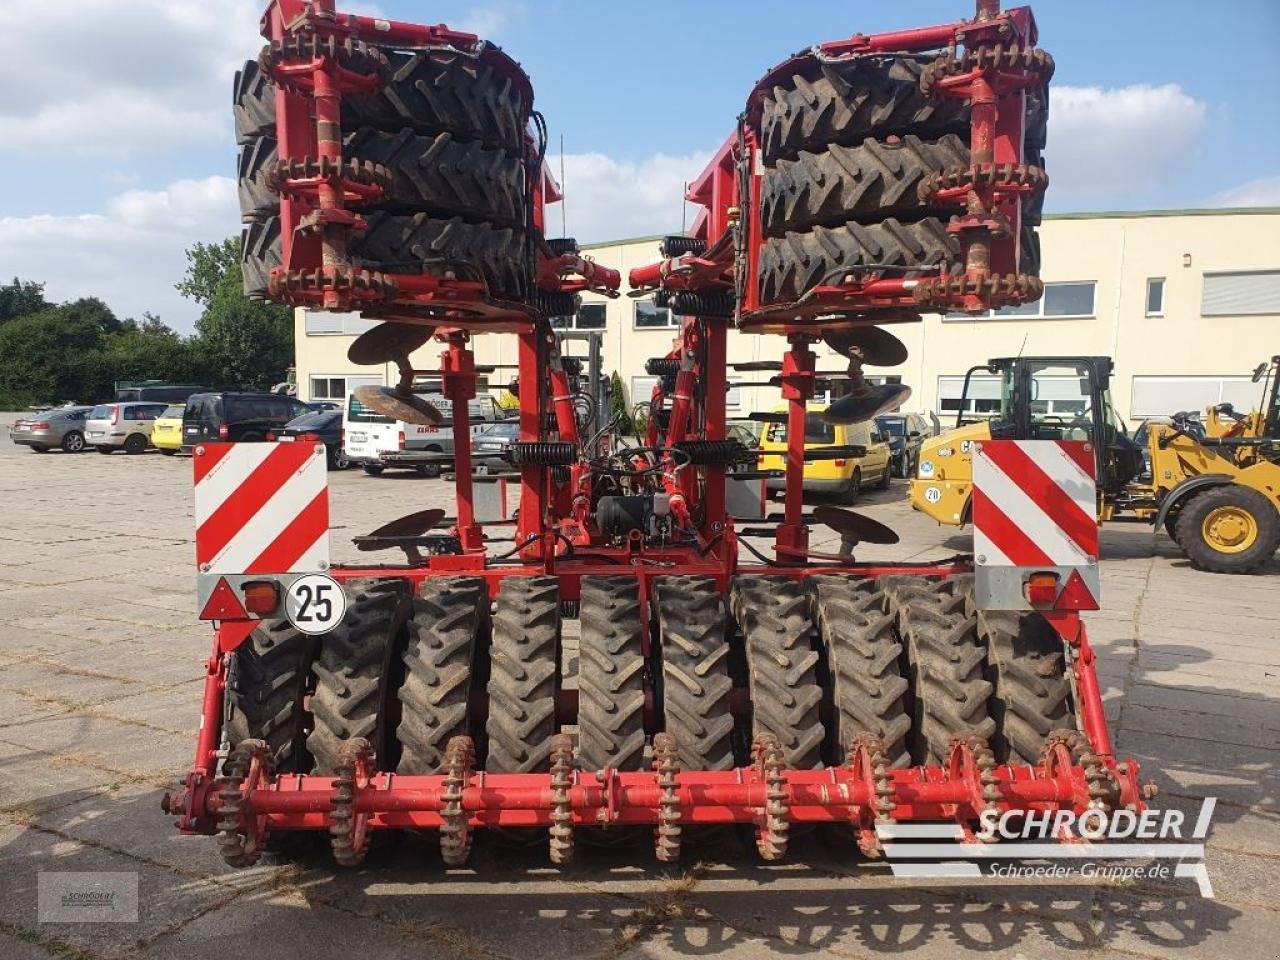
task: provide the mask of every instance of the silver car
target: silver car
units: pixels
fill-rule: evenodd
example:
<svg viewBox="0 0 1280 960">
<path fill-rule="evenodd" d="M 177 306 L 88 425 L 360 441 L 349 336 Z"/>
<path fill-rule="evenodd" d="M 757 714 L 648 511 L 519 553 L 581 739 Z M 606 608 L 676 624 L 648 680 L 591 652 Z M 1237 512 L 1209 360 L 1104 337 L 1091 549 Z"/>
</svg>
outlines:
<svg viewBox="0 0 1280 960">
<path fill-rule="evenodd" d="M 86 406 L 67 406 L 47 410 L 16 421 L 10 427 L 10 438 L 14 443 L 28 446 L 33 452 L 42 453 L 58 447 L 68 453 L 80 453 L 86 448 L 85 429 L 86 414 L 93 408 Z"/>
<path fill-rule="evenodd" d="M 166 402 L 122 402 L 98 405 L 91 410 L 85 425 L 85 440 L 101 453 L 108 454 L 120 448 L 131 454 L 142 454 L 149 446 L 153 422 L 169 407 Z"/>
</svg>

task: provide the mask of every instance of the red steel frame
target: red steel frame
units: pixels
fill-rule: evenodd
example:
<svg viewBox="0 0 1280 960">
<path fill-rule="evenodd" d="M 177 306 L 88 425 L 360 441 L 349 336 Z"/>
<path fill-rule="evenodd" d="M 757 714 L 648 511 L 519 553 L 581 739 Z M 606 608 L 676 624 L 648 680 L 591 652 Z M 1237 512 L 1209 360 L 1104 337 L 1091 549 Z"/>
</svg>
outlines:
<svg viewBox="0 0 1280 960">
<path fill-rule="evenodd" d="M 552 496 L 547 467 L 522 467 L 516 557 L 506 561 L 486 556 L 484 529 L 474 521 L 466 402 L 475 395 L 475 363 L 467 340 L 474 329 L 494 329 L 491 315 L 479 322 L 464 314 L 436 332 L 446 347 L 440 372 L 453 407 L 457 486 L 456 532 L 463 550 L 408 566 L 334 567 L 331 575 L 342 583 L 358 578 L 401 578 L 416 586 L 426 578 L 463 574 L 485 580 L 492 598 L 503 578 L 550 573 L 560 578 L 562 600 L 576 600 L 582 576 L 634 576 L 645 624 L 653 580 L 674 574 L 712 576 L 725 592 L 735 575 L 782 575 L 799 578 L 836 572 L 859 578 L 904 575 L 945 577 L 972 572 L 966 560 L 918 564 L 821 563 L 827 555 L 811 552 L 801 507 L 806 403 L 813 396 L 816 329 L 801 313 L 784 322 L 766 321 L 749 282 L 743 326 L 788 334 L 780 382 L 788 407 L 785 516 L 775 535 L 775 564 L 741 564 L 734 520 L 725 514 L 725 468 L 680 466 L 670 450 L 681 439 L 721 439 L 725 436 L 726 342 L 730 320 L 685 316 L 672 358 L 681 362 L 665 438 L 651 416 L 649 445 L 665 448 L 655 488 L 671 495 L 674 513 L 692 542 L 651 546 L 635 534 L 620 546 L 608 544 L 590 524 L 590 473 L 580 463 L 572 472 L 568 495 Z M 759 764 L 727 771 L 679 770 L 673 783 L 659 772 L 585 772 L 513 774 L 469 772 L 460 787 L 446 776 L 358 772 L 350 807 L 363 829 L 445 826 L 547 826 L 656 825 L 675 808 L 684 823 L 763 823 L 770 803 L 782 803 L 791 822 L 849 822 L 871 849 L 876 819 L 957 821 L 968 830 L 982 810 L 991 808 L 969 748 L 958 744 L 946 766 L 919 766 L 876 776 L 859 754 L 842 767 L 769 773 Z M 729 142 L 689 193 L 704 209 L 694 230 L 704 239 L 717 238 L 704 254 L 678 258 L 632 272 L 632 285 L 704 292 L 733 289 L 724 257 L 733 247 L 726 239 L 741 211 L 736 194 L 735 142 Z M 164 799 L 183 833 L 216 833 L 219 809 L 219 749 L 229 658 L 260 621 L 219 621 L 207 667 L 202 716 L 194 764 L 183 788 Z M 547 412 L 555 413 L 561 439 L 578 440 L 568 385 L 548 330 L 518 309 L 521 438 L 543 439 Z M 1078 612 L 1047 613 L 1070 648 L 1081 728 L 1118 788 L 1118 804 L 1141 811 L 1152 792 L 1138 781 L 1139 764 L 1115 759 L 1104 715 L 1094 656 Z M 338 783 L 330 776 L 284 774 L 244 783 L 241 797 L 242 819 L 270 830 L 325 829 L 331 825 Z M 1090 781 L 1082 765 L 1060 760 L 1032 766 L 1008 764 L 995 768 L 1000 809 L 1085 811 L 1091 803 Z M 445 29 L 333 15 L 331 3 L 276 0 L 263 23 L 274 39 L 309 18 L 328 16 L 330 26 L 387 42 L 475 44 L 477 38 Z M 997 3 L 979 0 L 979 21 L 842 41 L 822 47 L 829 55 L 878 50 L 924 49 L 981 36 L 1005 22 L 1025 40 L 1034 41 L 1034 24 L 1025 8 L 999 14 Z M 834 296 L 858 304 L 850 323 L 872 322 L 871 306 L 900 306 L 910 301 L 900 279 L 821 294 L 828 312 Z M 283 152 L 291 153 L 304 130 L 298 112 L 282 101 Z M 996 118 L 995 157 L 1021 141 L 1020 113 L 1015 137 Z M 754 177 L 747 227 L 758 235 L 758 177 Z M 574 722 L 575 697 L 560 696 L 561 720 Z M 990 129 L 989 117 L 978 116 L 974 129 Z M 561 259 L 551 271 L 582 266 Z M 584 267 L 582 283 L 591 283 L 594 266 Z M 577 557 L 566 544 L 590 548 Z M 304 255 L 297 243 L 285 260 Z M 997 246 L 992 258 L 1012 256 Z"/>
</svg>

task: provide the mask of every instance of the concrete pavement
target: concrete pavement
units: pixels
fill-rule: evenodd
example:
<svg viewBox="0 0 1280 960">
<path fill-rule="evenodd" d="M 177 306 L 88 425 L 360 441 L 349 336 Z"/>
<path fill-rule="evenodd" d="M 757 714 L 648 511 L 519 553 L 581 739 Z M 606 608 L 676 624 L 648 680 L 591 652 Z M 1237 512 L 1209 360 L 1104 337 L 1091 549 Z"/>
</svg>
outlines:
<svg viewBox="0 0 1280 960">
<path fill-rule="evenodd" d="M 324 854 L 299 863 L 233 871 L 223 865 L 210 838 L 179 838 L 159 808 L 161 790 L 184 774 L 193 748 L 209 631 L 194 618 L 189 462 L 153 455 L 33 455 L 0 439 L 0 857 L 0 958 L 419 956 L 484 958 L 713 956 L 1046 958 L 1129 957 L 1227 958 L 1276 955 L 1280 914 L 1271 895 L 1280 876 L 1280 563 L 1258 576 L 1231 578 L 1192 572 L 1171 542 L 1135 525 L 1104 530 L 1104 610 L 1088 617 L 1119 754 L 1136 756 L 1162 789 L 1160 803 L 1194 811 L 1204 796 L 1219 797 L 1207 862 L 1218 899 L 1204 900 L 1188 880 L 1156 887 L 1078 882 L 1060 886 L 907 884 L 823 834 L 797 841 L 787 862 L 767 867 L 735 840 L 706 849 L 675 871 L 658 868 L 646 843 L 631 851 L 586 850 L 566 872 L 549 868 L 542 850 L 517 855 L 482 844 L 468 869 L 444 871 L 430 837 L 380 845 L 359 871 L 338 871 Z M 348 539 L 415 508 L 453 505 L 446 481 L 351 472 L 331 476 L 335 557 L 356 560 Z M 136 871 L 142 896 L 138 923 L 39 924 L 35 907 L 39 871 Z M 859 508 L 896 527 L 904 541 L 866 558 L 927 558 L 967 548 L 969 538 L 910 513 L 899 482 L 890 493 L 868 493 Z"/>
</svg>

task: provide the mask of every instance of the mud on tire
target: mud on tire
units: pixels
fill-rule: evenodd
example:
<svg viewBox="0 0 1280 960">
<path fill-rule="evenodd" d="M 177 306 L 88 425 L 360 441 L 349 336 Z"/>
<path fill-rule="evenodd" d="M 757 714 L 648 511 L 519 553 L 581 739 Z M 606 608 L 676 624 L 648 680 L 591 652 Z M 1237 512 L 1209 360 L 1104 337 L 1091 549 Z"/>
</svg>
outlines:
<svg viewBox="0 0 1280 960">
<path fill-rule="evenodd" d="M 913 763 L 945 764 L 953 737 L 976 736 L 991 741 L 996 727 L 987 707 L 994 687 L 985 674 L 987 653 L 978 635 L 972 592 L 972 576 L 956 576 L 934 581 L 923 578 L 900 578 L 891 585 L 891 605 L 899 635 L 906 644 L 913 697 L 913 726 L 910 740 Z"/>
<path fill-rule="evenodd" d="M 657 617 L 662 668 L 662 702 L 665 730 L 675 738 L 682 769 L 732 770 L 735 762 L 733 744 L 734 722 L 729 703 L 732 684 L 729 673 L 729 647 L 726 634 L 727 620 L 724 602 L 714 579 L 707 577 L 675 576 L 659 578 L 654 585 L 653 599 Z"/>
<path fill-rule="evenodd" d="M 578 678 L 579 695 L 578 718 L 579 733 L 578 756 L 580 770 L 597 771 L 609 767 L 626 772 L 643 769 L 645 744 L 643 631 L 637 581 L 629 577 L 583 577 L 579 613 L 581 632 Z"/>
<path fill-rule="evenodd" d="M 994 686 L 989 710 L 997 728 L 992 744 L 998 762 L 1034 764 L 1038 761 L 1047 736 L 1055 730 L 1076 729 L 1073 689 L 1069 675 L 1065 644 L 1055 629 L 1040 614 L 1009 611 L 979 611 L 978 632 L 988 651 L 989 676 Z"/>
<path fill-rule="evenodd" d="M 319 646 L 312 668 L 315 686 L 310 705 L 315 724 L 307 742 L 318 773 L 335 772 L 344 742 L 363 737 L 373 745 L 378 767 L 386 770 L 394 722 L 392 711 L 398 675 L 395 665 L 400 653 L 400 634 L 408 613 L 410 590 L 407 580 L 356 580 L 346 586 L 352 598 L 341 624 L 319 638 Z"/>
<path fill-rule="evenodd" d="M 474 665 L 477 647 L 488 620 L 488 594 L 483 579 L 431 577 L 424 580 L 412 601 L 407 625 L 408 639 L 403 655 L 403 682 L 399 689 L 400 717 L 396 735 L 400 745 L 399 773 L 436 773 L 440 768 L 448 741 L 456 735 L 473 733 L 468 722 L 469 697 L 475 678 Z"/>
<path fill-rule="evenodd" d="M 733 579 L 731 607 L 742 634 L 747 661 L 752 709 L 752 738 L 764 732 L 775 736 L 784 751 L 788 766 L 795 769 L 817 769 L 823 765 L 822 748 L 826 734 L 820 716 L 822 690 L 817 681 L 818 652 L 812 646 L 813 623 L 810 617 L 810 600 L 803 583 L 788 577 L 740 577 Z"/>
<path fill-rule="evenodd" d="M 909 683 L 903 674 L 904 649 L 895 631 L 888 595 L 877 581 L 833 576 L 811 578 L 817 625 L 826 653 L 832 689 L 832 727 L 828 736 L 828 762 L 843 765 L 858 733 L 870 733 L 882 739 L 890 766 L 901 769 L 912 764 L 908 743 L 912 723 L 908 710 Z"/>
<path fill-rule="evenodd" d="M 307 732 L 311 721 L 304 702 L 309 690 L 310 668 L 316 645 L 314 638 L 299 631 L 286 620 L 265 621 L 233 654 L 226 696 L 227 708 L 223 732 L 233 747 L 244 740 L 257 739 L 265 741 L 270 748 L 275 771 L 283 773 L 305 773 L 311 770 L 311 758 L 307 751 Z"/>
<path fill-rule="evenodd" d="M 553 576 L 512 576 L 502 580 L 496 599 L 493 616 L 488 689 L 489 709 L 486 727 L 488 746 L 485 769 L 491 772 L 527 773 L 548 771 L 551 739 L 557 731 L 555 703 L 559 682 L 559 642 L 561 615 L 559 580 Z"/>
</svg>

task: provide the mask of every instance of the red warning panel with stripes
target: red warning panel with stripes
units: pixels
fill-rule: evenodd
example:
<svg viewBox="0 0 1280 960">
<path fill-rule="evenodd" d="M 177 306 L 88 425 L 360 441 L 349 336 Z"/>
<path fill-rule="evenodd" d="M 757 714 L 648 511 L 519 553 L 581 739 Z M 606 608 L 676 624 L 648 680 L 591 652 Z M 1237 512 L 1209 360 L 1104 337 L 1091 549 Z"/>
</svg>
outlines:
<svg viewBox="0 0 1280 960">
<path fill-rule="evenodd" d="M 196 546 L 197 566 L 201 574 L 272 574 L 318 572 L 327 569 L 329 560 L 329 518 L 325 445 L 303 442 L 299 443 L 207 443 L 196 448 L 194 455 Z"/>
<path fill-rule="evenodd" d="M 1089 441 L 1051 440 L 986 440 L 975 446 L 973 462 L 973 498 L 974 550 L 979 568 L 1013 568 L 1062 571 L 1065 595 L 1059 602 L 1077 609 L 1096 609 L 1097 562 L 1099 555 L 1094 448 Z"/>
</svg>

